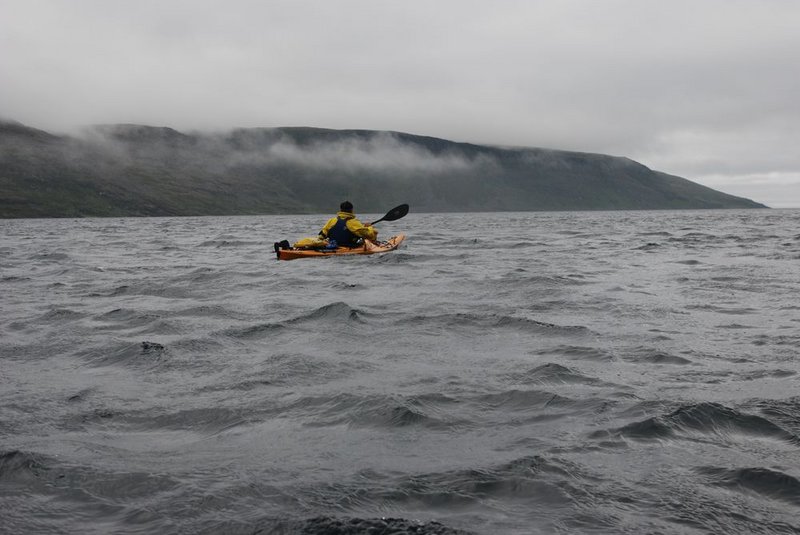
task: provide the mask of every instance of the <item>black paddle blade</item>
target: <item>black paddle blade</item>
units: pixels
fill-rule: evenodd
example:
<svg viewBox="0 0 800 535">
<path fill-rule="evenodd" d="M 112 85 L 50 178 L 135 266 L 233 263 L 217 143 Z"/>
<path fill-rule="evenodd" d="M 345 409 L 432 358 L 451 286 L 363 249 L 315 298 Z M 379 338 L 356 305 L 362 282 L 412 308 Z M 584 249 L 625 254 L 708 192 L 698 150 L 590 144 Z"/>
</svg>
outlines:
<svg viewBox="0 0 800 535">
<path fill-rule="evenodd" d="M 408 214 L 409 208 L 409 204 L 402 204 L 390 210 L 384 217 L 371 223 L 373 225 L 381 221 L 394 221 L 399 219 Z"/>
</svg>

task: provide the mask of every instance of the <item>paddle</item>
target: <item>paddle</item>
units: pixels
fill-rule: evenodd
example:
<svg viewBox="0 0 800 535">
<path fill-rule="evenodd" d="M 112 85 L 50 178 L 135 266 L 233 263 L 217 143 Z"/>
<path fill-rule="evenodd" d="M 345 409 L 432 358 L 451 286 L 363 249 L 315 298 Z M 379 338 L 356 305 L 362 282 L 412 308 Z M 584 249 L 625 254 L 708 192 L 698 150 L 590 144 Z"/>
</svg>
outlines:
<svg viewBox="0 0 800 535">
<path fill-rule="evenodd" d="M 408 214 L 409 208 L 409 204 L 402 204 L 389 211 L 386 215 L 379 219 L 369 224 L 368 226 L 372 226 L 381 221 L 394 221 L 399 219 Z"/>
</svg>

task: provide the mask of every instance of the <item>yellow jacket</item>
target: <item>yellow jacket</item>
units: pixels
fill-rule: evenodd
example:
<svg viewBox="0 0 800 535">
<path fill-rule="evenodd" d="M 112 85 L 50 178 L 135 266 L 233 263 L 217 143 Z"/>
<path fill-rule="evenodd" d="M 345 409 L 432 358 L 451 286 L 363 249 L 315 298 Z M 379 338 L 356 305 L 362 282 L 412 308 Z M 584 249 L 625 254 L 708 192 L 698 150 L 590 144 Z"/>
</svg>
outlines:
<svg viewBox="0 0 800 535">
<path fill-rule="evenodd" d="M 339 218 L 346 220 L 346 226 L 349 231 L 358 237 L 374 241 L 377 239 L 377 231 L 371 226 L 366 226 L 357 219 L 353 213 L 339 211 L 336 217 L 331 218 L 322 229 L 319 234 L 327 239 L 329 230 L 337 223 Z"/>
</svg>

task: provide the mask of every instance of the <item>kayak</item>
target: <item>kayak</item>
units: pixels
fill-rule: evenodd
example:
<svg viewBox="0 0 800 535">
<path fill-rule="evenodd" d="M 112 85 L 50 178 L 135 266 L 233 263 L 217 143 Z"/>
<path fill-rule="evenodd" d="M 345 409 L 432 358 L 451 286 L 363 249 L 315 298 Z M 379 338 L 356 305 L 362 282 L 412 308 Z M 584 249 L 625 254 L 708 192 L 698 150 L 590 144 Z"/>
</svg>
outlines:
<svg viewBox="0 0 800 535">
<path fill-rule="evenodd" d="M 339 247 L 332 249 L 306 249 L 290 247 L 286 248 L 276 248 L 277 258 L 280 260 L 289 260 L 305 258 L 311 258 L 354 255 L 368 255 L 388 252 L 397 249 L 405 238 L 405 234 L 399 234 L 386 239 L 388 240 L 374 242 L 369 240 L 365 240 L 363 245 L 355 248 Z"/>
</svg>

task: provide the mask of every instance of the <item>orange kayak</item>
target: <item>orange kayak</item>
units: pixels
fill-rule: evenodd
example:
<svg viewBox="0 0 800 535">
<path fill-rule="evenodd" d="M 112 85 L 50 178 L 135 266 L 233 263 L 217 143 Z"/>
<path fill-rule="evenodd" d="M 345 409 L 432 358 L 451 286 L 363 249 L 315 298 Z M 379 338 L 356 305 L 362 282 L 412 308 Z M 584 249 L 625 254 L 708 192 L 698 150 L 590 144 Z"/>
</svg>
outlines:
<svg viewBox="0 0 800 535">
<path fill-rule="evenodd" d="M 368 240 L 364 240 L 364 245 L 354 248 L 340 247 L 333 249 L 319 249 L 281 248 L 276 251 L 278 260 L 289 260 L 305 258 L 311 258 L 350 255 L 367 255 L 388 252 L 397 249 L 405 238 L 405 234 L 399 234 L 386 239 L 388 240 L 375 242 Z"/>
</svg>

